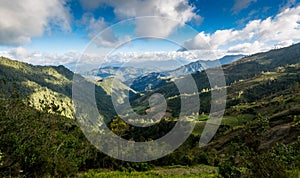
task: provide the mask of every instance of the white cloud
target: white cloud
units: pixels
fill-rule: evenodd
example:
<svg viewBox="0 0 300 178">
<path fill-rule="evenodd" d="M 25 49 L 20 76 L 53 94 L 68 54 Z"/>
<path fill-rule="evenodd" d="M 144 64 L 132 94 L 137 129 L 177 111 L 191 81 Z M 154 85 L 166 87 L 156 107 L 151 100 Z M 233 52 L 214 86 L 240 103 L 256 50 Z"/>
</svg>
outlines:
<svg viewBox="0 0 300 178">
<path fill-rule="evenodd" d="M 149 1 L 141 0 L 119 1 L 115 0 L 105 0 L 87 1 L 81 0 L 81 5 L 87 9 L 95 9 L 100 6 L 105 4 L 113 7 L 115 15 L 120 19 L 125 19 L 134 17 L 149 16 L 157 16 L 163 18 L 147 19 L 137 19 L 135 23 L 136 27 L 135 31 L 137 35 L 146 36 L 151 36 L 161 38 L 167 37 L 169 35 L 177 28 L 175 27 L 183 26 L 187 22 L 194 20 L 199 23 L 204 19 L 193 12 L 195 8 L 188 4 L 188 0 L 153 0 Z M 166 21 L 166 19 L 170 19 L 174 20 L 173 22 L 169 21 Z"/>
<path fill-rule="evenodd" d="M 154 61 L 161 61 L 176 60 L 195 61 L 200 59 L 203 60 L 208 60 L 215 59 L 223 55 L 225 53 L 221 50 L 216 51 L 208 50 L 191 50 L 189 51 L 184 51 L 180 52 L 176 51 L 160 52 L 129 52 L 123 53 L 125 52 L 118 53 L 114 55 L 110 56 L 110 58 L 120 62 L 135 62 Z"/>
<path fill-rule="evenodd" d="M 228 52 L 231 53 L 239 53 L 246 54 L 250 52 L 248 51 L 265 51 L 263 44 L 257 41 L 253 42 L 255 43 L 243 43 L 232 46 L 228 48 Z"/>
<path fill-rule="evenodd" d="M 113 47 L 118 45 L 119 44 L 129 41 L 131 39 L 127 36 L 123 37 L 124 38 L 117 37 L 113 30 L 113 28 L 109 28 L 108 29 L 109 25 L 102 16 L 97 19 L 95 18 L 93 14 L 89 13 L 85 13 L 77 24 L 86 26 L 86 30 L 88 31 L 88 38 L 95 41 L 93 41 L 93 42 L 102 47 Z"/>
<path fill-rule="evenodd" d="M 151 18 L 144 17 L 146 18 L 139 18 L 135 20 L 136 25 L 135 32 L 137 36 L 142 36 L 158 38 L 164 38 L 166 37 L 174 31 L 178 25 L 178 22 L 165 18 L 157 18 L 149 17 Z"/>
<path fill-rule="evenodd" d="M 277 48 L 280 48 L 292 45 L 294 42 L 293 40 L 284 40 L 286 41 L 282 41 L 274 45 L 276 46 L 273 47 Z"/>
<path fill-rule="evenodd" d="M 95 19 L 92 13 L 84 13 L 81 20 L 80 20 L 79 24 L 86 26 L 86 30 L 90 32 L 88 36 L 91 38 L 93 38 L 98 33 L 106 28 L 108 25 L 103 17 L 101 17 L 97 19 Z"/>
<path fill-rule="evenodd" d="M 183 45 L 183 47 L 184 47 L 190 50 L 197 49 L 204 49 L 208 50 L 212 48 L 211 47 L 209 43 L 208 42 L 210 41 L 211 37 L 211 35 L 207 34 L 203 33 L 205 32 L 201 32 L 199 33 L 192 39 L 187 40 Z"/>
<path fill-rule="evenodd" d="M 194 8 L 188 4 L 188 1 L 184 0 L 158 0 L 148 1 L 134 0 L 132 1 L 118 1 L 118 3 L 114 4 L 115 8 L 114 11 L 116 15 L 120 18 L 126 18 L 144 16 L 156 16 L 164 18 L 146 19 L 138 19 L 136 22 L 136 28 L 135 32 L 139 35 L 144 36 L 152 36 L 160 38 L 166 37 L 174 31 L 177 26 L 183 26 L 186 22 L 190 21 L 194 18 L 200 17 L 193 12 Z M 171 19 L 175 21 L 165 20 Z"/>
<path fill-rule="evenodd" d="M 101 56 L 101 54 L 96 54 L 88 53 L 82 54 L 78 52 L 71 51 L 66 53 L 61 54 L 57 53 L 33 52 L 21 47 L 13 48 L 4 51 L 0 51 L 0 56 L 8 57 L 9 58 L 20 61 L 36 65 L 63 65 L 67 66 L 70 70 L 75 70 L 77 65 L 77 70 L 84 71 L 93 69 L 97 68 L 103 64 L 120 63 L 125 63 L 125 65 L 134 66 L 140 66 L 147 67 L 156 66 L 161 67 L 162 64 L 172 68 L 171 63 L 172 60 L 174 67 L 177 62 L 177 66 L 181 64 L 182 61 L 192 62 L 200 59 L 204 60 L 208 60 L 220 58 L 224 55 L 224 51 L 220 50 L 216 51 L 206 50 L 199 50 L 179 52 L 174 51 L 164 52 L 133 52 L 119 53 L 113 54 L 109 56 Z"/>
<path fill-rule="evenodd" d="M 31 37 L 35 37 L 42 36 L 45 31 L 51 29 L 50 25 L 55 25 L 60 27 L 65 30 L 70 30 L 70 26 L 69 23 L 70 17 L 68 9 L 64 5 L 65 1 L 61 0 L 25 0 L 21 1 L 1 0 L 0 3 L 0 44 L 22 44 L 27 43 L 31 41 Z"/>
<path fill-rule="evenodd" d="M 233 13 L 238 13 L 242 10 L 247 8 L 251 3 L 254 3 L 258 0 L 235 0 L 235 3 L 232 9 Z"/>
<path fill-rule="evenodd" d="M 201 32 L 192 39 L 187 40 L 183 45 L 186 49 L 210 49 L 214 50 L 225 49 L 229 49 L 230 52 L 234 51 L 238 53 L 254 53 L 270 49 L 277 45 L 283 48 L 285 45 L 289 45 L 300 40 L 300 6 L 293 8 L 289 8 L 277 14 L 274 18 L 270 17 L 264 20 L 254 20 L 249 22 L 243 29 L 239 30 L 230 29 L 224 30 L 219 30 L 212 34 Z"/>
<path fill-rule="evenodd" d="M 64 54 L 52 53 L 32 52 L 28 50 L 23 47 L 18 47 L 16 48 L 12 48 L 8 50 L 4 51 L 0 51 L 0 56 L 8 57 L 9 58 L 20 61 L 36 65 L 64 65 L 75 62 L 80 58 L 80 53 L 76 52 L 68 52 Z"/>
</svg>

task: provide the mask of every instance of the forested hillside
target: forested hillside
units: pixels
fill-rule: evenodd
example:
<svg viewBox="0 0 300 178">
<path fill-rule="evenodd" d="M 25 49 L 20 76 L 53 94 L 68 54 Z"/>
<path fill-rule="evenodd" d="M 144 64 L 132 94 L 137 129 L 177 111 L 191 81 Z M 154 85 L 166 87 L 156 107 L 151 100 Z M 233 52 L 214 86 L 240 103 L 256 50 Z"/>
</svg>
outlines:
<svg viewBox="0 0 300 178">
<path fill-rule="evenodd" d="M 35 66 L 1 57 L 0 60 L 0 84 L 3 97 L 7 97 L 10 93 L 15 92 L 27 104 L 41 111 L 46 111 L 50 113 L 54 113 L 74 119 L 74 105 L 72 102 L 72 81 L 74 73 L 63 66 Z M 99 110 L 104 111 L 100 113 L 108 118 L 112 118 L 114 115 L 110 99 L 104 90 L 100 87 L 96 86 L 95 91 L 97 97 L 98 105 Z"/>
</svg>

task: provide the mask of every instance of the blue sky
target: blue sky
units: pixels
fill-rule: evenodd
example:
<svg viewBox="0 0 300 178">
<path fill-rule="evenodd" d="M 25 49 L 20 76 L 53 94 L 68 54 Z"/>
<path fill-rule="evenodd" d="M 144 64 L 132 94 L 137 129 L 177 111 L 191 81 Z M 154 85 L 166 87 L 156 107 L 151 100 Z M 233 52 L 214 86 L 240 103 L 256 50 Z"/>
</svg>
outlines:
<svg viewBox="0 0 300 178">
<path fill-rule="evenodd" d="M 190 61 L 198 59 L 212 59 L 229 54 L 250 54 L 271 49 L 275 47 L 284 47 L 300 41 L 300 9 L 298 0 L 172 0 L 130 0 L 126 1 L 108 0 L 26 0 L 13 3 L 8 0 L 1 0 L 0 5 L 0 32 L 0 55 L 35 64 L 50 64 L 55 65 L 62 64 L 67 65 L 74 64 L 83 53 L 82 61 L 92 63 L 97 57 L 103 59 L 106 53 L 113 50 L 114 59 L 127 60 L 125 56 L 129 56 L 135 60 L 143 60 L 143 53 L 147 53 L 147 61 L 149 58 L 149 52 L 154 54 L 152 60 L 167 60 L 181 58 Z M 177 52 L 181 47 L 188 48 L 189 52 Z M 133 40 L 138 37 L 154 37 L 159 39 L 154 40 L 149 38 Z M 134 55 L 125 55 L 125 53 L 134 53 Z M 106 29 L 104 33 L 98 34 Z M 149 16 L 156 16 L 150 19 Z M 117 47 L 122 43 L 122 47 Z M 141 18 L 147 16 L 149 18 Z"/>
</svg>

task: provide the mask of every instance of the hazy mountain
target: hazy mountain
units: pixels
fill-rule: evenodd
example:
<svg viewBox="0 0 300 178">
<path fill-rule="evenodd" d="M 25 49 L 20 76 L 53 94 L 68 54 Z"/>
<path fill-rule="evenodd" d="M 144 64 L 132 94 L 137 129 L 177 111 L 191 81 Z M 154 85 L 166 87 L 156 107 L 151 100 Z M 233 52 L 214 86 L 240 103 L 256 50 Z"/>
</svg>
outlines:
<svg viewBox="0 0 300 178">
<path fill-rule="evenodd" d="M 128 80 L 132 78 L 135 78 L 140 76 L 151 72 L 151 69 L 144 68 L 126 67 L 116 67 L 109 66 L 101 68 L 97 69 L 94 69 L 90 71 L 80 73 L 84 76 L 89 78 L 94 77 L 98 77 L 95 79 L 101 79 L 105 78 L 118 76 L 119 79 L 123 81 Z"/>
<path fill-rule="evenodd" d="M 237 54 L 239 55 L 227 55 L 219 59 L 220 64 L 222 65 L 229 64 L 238 60 L 246 56 L 242 54 Z"/>
<path fill-rule="evenodd" d="M 166 84 L 169 81 L 170 77 L 165 75 L 164 73 L 159 73 L 153 72 L 145 75 L 143 75 L 132 80 L 128 80 L 124 83 L 126 84 L 132 88 L 134 90 L 140 92 L 151 90 L 161 87 Z"/>
<path fill-rule="evenodd" d="M 105 78 L 110 77 L 114 77 L 117 75 L 120 80 L 125 81 L 130 79 L 134 79 L 140 76 L 145 75 L 149 73 L 156 72 L 163 72 L 176 69 L 177 68 L 188 63 L 187 61 L 182 59 L 183 60 L 177 59 L 179 60 L 163 60 L 157 61 L 153 60 L 143 61 L 130 61 L 126 63 L 119 62 L 109 63 L 104 63 L 99 69 L 95 69 L 83 71 L 76 71 L 80 74 L 88 78 L 96 80 Z"/>
<path fill-rule="evenodd" d="M 244 57 L 244 55 L 228 55 L 216 60 L 199 60 L 188 64 L 178 68 L 177 69 L 166 72 L 167 75 L 173 76 L 177 76 L 189 74 L 215 67 L 222 65 L 228 64 L 238 60 Z"/>
</svg>

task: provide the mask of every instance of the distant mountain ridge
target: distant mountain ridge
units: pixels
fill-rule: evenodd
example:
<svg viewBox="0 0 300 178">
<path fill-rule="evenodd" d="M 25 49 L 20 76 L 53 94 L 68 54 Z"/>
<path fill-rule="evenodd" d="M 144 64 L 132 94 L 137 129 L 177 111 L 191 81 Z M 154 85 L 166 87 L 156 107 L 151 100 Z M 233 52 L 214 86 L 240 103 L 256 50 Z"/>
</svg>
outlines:
<svg viewBox="0 0 300 178">
<path fill-rule="evenodd" d="M 213 60 L 199 60 L 188 64 L 178 68 L 177 69 L 166 72 L 167 75 L 173 76 L 177 76 L 189 74 L 205 70 L 209 68 L 211 68 L 227 64 L 234 62 L 246 56 L 241 54 L 240 54 L 238 55 L 227 55 L 219 59 Z"/>
<path fill-rule="evenodd" d="M 103 79 L 105 78 L 118 76 L 118 78 L 127 83 L 128 83 L 134 79 L 138 80 L 138 78 L 143 77 L 149 74 L 149 75 L 154 76 L 150 73 L 159 73 L 164 76 L 171 76 L 171 77 L 189 74 L 194 73 L 198 71 L 206 70 L 206 69 L 230 63 L 240 59 L 246 55 L 238 54 L 240 55 L 227 55 L 219 59 L 213 60 L 200 60 L 186 64 L 185 64 L 185 60 L 180 60 L 178 61 L 184 65 L 172 70 L 161 70 L 161 67 L 157 68 L 153 67 L 152 69 L 145 67 L 140 67 L 137 62 L 138 67 L 128 66 L 105 66 L 98 69 L 94 69 L 89 71 L 84 72 L 80 72 L 80 74 L 89 78 L 96 78 L 95 80 Z M 170 61 L 165 61 L 164 63 L 171 63 Z M 173 60 L 172 65 L 174 65 L 174 61 Z M 152 63 L 156 63 L 153 60 Z M 162 63 L 160 60 L 159 64 Z"/>
</svg>

